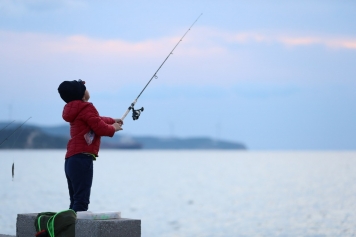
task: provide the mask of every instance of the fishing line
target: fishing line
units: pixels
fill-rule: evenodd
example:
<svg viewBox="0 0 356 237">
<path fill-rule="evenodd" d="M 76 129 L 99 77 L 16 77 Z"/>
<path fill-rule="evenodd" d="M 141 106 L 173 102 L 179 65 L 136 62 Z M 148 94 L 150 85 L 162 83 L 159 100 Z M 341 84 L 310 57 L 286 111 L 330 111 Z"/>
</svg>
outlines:
<svg viewBox="0 0 356 237">
<path fill-rule="evenodd" d="M 32 118 L 30 117 L 18 127 L 8 136 L 0 143 L 0 146 L 6 141 L 20 128 L 30 119 Z"/>
<path fill-rule="evenodd" d="M 19 133 L 14 140 L 14 141 L 11 147 L 9 148 L 13 148 L 14 146 L 14 145 L 20 136 L 22 132 L 24 129 L 20 129 L 20 132 Z M 14 155 L 13 157 L 12 172 L 12 181 L 14 181 Z"/>
<path fill-rule="evenodd" d="M 8 136 L 0 143 L 0 146 L 6 141 L 14 134 L 15 134 L 17 130 L 18 132 L 18 128 L 19 129 L 30 119 L 32 118 L 30 117 L 19 126 Z M 12 172 L 12 182 L 14 179 L 14 158 L 13 156 Z M 16 142 L 20 135 L 23 130 L 21 130 L 21 131 L 17 137 L 15 138 L 14 142 L 10 148 L 14 146 L 15 142 Z M 9 124 L 6 126 L 5 127 L 5 128 L 14 122 L 15 120 L 13 121 Z M 1 130 L 2 131 L 4 128 Z"/>
<path fill-rule="evenodd" d="M 154 78 L 156 79 L 158 78 L 157 74 L 163 65 L 173 53 L 173 52 L 178 45 L 183 39 L 187 33 L 191 30 L 192 27 L 198 20 L 202 15 L 202 12 L 189 28 L 181 38 L 172 50 L 168 55 L 163 62 L 156 71 L 148 82 L 143 89 L 139 94 L 136 99 L 132 102 L 130 106 L 126 111 L 122 117 L 121 120 L 123 121 L 131 109 L 132 111 L 132 116 L 133 120 L 137 120 L 139 117 L 142 111 L 144 111 L 144 109 L 142 106 L 141 109 L 135 110 L 134 107 L 138 99 L 144 91 L 146 88 Z"/>
<path fill-rule="evenodd" d="M 12 182 L 14 178 L 14 159 L 13 157 L 12 171 Z M 16 120 L 14 120 L 12 121 L 0 130 L 0 133 L 2 131 L 14 122 Z"/>
<path fill-rule="evenodd" d="M 8 124 L 0 130 L 0 132 L 6 128 L 14 122 L 16 120 L 14 120 Z"/>
</svg>

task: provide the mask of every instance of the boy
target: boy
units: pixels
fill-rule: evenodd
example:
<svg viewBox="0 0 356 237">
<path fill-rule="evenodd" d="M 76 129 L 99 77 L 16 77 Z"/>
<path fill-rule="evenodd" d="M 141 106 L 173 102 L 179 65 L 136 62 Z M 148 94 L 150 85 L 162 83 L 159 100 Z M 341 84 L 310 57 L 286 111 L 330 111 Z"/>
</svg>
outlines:
<svg viewBox="0 0 356 237">
<path fill-rule="evenodd" d="M 65 121 L 70 123 L 70 139 L 67 145 L 67 151 L 65 157 L 65 172 L 68 185 L 70 200 L 70 209 L 76 211 L 87 211 L 89 202 L 93 176 L 93 162 L 98 156 L 101 136 L 107 136 L 112 137 L 114 133 L 122 129 L 123 121 L 120 119 L 115 119 L 107 117 L 101 117 L 92 103 L 88 102 L 90 96 L 88 90 L 86 90 L 85 81 L 80 80 L 64 81 L 59 85 L 58 90 L 60 97 L 67 103 L 64 107 L 62 116 Z"/>
</svg>

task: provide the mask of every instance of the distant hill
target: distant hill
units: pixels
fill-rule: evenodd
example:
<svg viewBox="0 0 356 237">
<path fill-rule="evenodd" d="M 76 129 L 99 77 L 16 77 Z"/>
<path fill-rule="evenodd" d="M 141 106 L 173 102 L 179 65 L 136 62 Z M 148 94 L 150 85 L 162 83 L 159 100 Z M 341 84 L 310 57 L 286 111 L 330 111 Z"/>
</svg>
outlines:
<svg viewBox="0 0 356 237">
<path fill-rule="evenodd" d="M 65 148 L 69 138 L 69 125 L 64 125 L 48 127 L 42 127 L 26 124 L 15 132 L 13 135 L 4 142 L 3 141 L 21 125 L 20 123 L 14 123 L 4 129 L 5 126 L 9 124 L 9 122 L 0 122 L 0 143 L 4 143 L 0 147 L 0 149 L 17 149 L 21 148 L 34 149 L 60 149 Z M 130 137 L 116 134 L 114 138 L 102 137 L 101 148 L 120 149 L 247 149 L 245 145 L 240 143 L 234 142 L 210 139 L 206 137 L 184 138 L 162 138 L 150 136 L 134 136 Z"/>
<path fill-rule="evenodd" d="M 146 137 L 133 137 L 138 142 L 144 144 L 144 149 L 247 149 L 243 144 L 232 142 L 212 139 L 204 137 L 188 138 L 168 138 Z"/>
<path fill-rule="evenodd" d="M 40 128 L 32 127 L 26 127 L 26 126 L 13 133 L 15 129 L 5 129 L 0 132 L 0 142 L 1 143 L 0 149 L 18 149 L 22 148 L 29 149 L 49 149 L 53 148 L 56 149 L 65 148 L 68 141 L 67 137 L 50 135 L 43 132 Z M 9 135 L 14 134 L 11 136 Z"/>
</svg>

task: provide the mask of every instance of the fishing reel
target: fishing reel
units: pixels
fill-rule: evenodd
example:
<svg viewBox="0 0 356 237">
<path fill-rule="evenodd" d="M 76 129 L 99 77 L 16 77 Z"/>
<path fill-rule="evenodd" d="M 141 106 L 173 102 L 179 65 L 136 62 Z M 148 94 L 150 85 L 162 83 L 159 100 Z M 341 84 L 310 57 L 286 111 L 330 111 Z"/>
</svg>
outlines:
<svg viewBox="0 0 356 237">
<path fill-rule="evenodd" d="M 141 113 L 142 111 L 143 113 L 144 109 L 142 106 L 141 108 L 136 110 L 134 109 L 134 105 L 133 105 L 128 109 L 132 109 L 132 116 L 133 120 L 138 120 Z"/>
</svg>

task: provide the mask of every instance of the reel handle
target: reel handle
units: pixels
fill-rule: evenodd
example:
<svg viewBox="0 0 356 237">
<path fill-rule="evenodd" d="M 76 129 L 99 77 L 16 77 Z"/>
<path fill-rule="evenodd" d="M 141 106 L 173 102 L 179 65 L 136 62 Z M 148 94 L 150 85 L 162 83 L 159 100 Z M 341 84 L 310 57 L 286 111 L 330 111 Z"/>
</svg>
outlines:
<svg viewBox="0 0 356 237">
<path fill-rule="evenodd" d="M 128 115 L 129 111 L 133 108 L 137 101 L 137 99 L 135 99 L 131 104 L 131 105 L 126 111 L 122 117 L 121 120 L 124 121 L 125 117 Z"/>
</svg>

